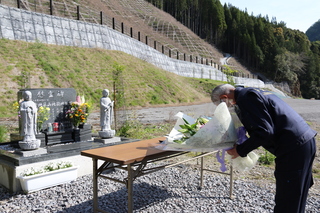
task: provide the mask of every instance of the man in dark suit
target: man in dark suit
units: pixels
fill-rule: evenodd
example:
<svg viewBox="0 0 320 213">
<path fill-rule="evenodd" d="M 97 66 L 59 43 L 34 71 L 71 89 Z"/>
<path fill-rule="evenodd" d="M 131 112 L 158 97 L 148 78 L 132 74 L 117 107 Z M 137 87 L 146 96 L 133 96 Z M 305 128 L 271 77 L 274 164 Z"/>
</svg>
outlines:
<svg viewBox="0 0 320 213">
<path fill-rule="evenodd" d="M 254 88 L 236 88 L 229 84 L 222 84 L 213 89 L 211 96 L 213 102 L 216 106 L 221 102 L 226 102 L 228 106 L 234 106 L 237 114 L 240 120 L 246 129 L 250 137 L 240 145 L 235 145 L 234 148 L 227 151 L 233 159 L 239 156 L 244 157 L 251 151 L 261 146 L 276 156 L 275 163 L 276 192 L 274 212 L 279 213 L 300 213 L 304 212 L 309 188 L 313 185 L 312 170 L 312 164 L 316 153 L 315 140 L 316 132 L 305 122 L 303 118 L 281 99 L 272 93 L 266 93 Z"/>
</svg>

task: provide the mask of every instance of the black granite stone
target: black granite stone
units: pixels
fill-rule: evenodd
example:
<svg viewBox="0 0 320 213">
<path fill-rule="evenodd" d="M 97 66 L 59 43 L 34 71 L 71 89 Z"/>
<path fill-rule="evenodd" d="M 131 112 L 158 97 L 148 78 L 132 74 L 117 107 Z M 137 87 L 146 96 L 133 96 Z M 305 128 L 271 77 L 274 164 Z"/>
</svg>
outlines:
<svg viewBox="0 0 320 213">
<path fill-rule="evenodd" d="M 58 132 L 45 132 L 46 138 L 46 144 L 47 146 L 61 143 L 74 142 L 73 138 L 72 137 L 72 130 L 68 131 Z"/>
<path fill-rule="evenodd" d="M 72 137 L 74 142 L 80 142 L 92 140 L 92 128 L 91 124 L 86 124 L 79 126 L 79 129 L 73 129 Z"/>
<path fill-rule="evenodd" d="M 72 129 L 72 125 L 70 121 L 66 116 L 66 111 L 70 108 L 70 104 L 75 101 L 77 96 L 76 91 L 72 88 L 39 88 L 35 89 L 23 89 L 19 90 L 17 95 L 19 100 L 23 99 L 23 91 L 30 91 L 32 94 L 32 101 L 36 103 L 37 107 L 45 106 L 50 108 L 50 116 L 48 120 L 44 122 L 43 127 L 46 127 L 48 123 L 55 123 L 53 122 L 63 123 L 64 129 Z"/>
<path fill-rule="evenodd" d="M 41 148 L 46 147 L 46 135 L 44 133 L 40 133 L 36 135 L 36 139 L 40 139 L 41 141 L 40 147 L 43 147 Z"/>
</svg>

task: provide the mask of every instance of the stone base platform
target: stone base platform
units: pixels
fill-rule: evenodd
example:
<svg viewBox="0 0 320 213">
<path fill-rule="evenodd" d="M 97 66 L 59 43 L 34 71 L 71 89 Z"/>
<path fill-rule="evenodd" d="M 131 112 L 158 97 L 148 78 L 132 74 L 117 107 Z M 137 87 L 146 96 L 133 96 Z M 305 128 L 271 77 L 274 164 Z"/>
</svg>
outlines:
<svg viewBox="0 0 320 213">
<path fill-rule="evenodd" d="M 37 148 L 39 149 L 26 151 L 21 150 L 17 150 L 15 153 L 22 155 L 24 157 L 36 156 L 37 155 L 47 154 L 47 149 L 45 148 Z"/>
<path fill-rule="evenodd" d="M 119 137 L 113 137 L 111 138 L 106 139 L 100 138 L 96 138 L 95 137 L 94 142 L 99 142 L 105 144 L 110 144 L 108 145 L 119 142 L 120 140 L 121 142 L 121 138 Z"/>
<path fill-rule="evenodd" d="M 11 193 L 14 193 L 22 190 L 19 179 L 17 177 L 26 170 L 30 169 L 31 167 L 35 169 L 42 168 L 50 163 L 69 162 L 78 167 L 78 177 L 90 174 L 92 174 L 93 169 L 92 166 L 92 159 L 81 155 L 81 151 L 91 149 L 109 146 L 113 145 L 120 144 L 128 143 L 138 141 L 137 139 L 132 139 L 120 138 L 120 140 L 109 143 L 105 143 L 93 141 L 79 142 L 49 146 L 45 147 L 41 150 L 25 151 L 20 150 L 10 151 L 1 148 L 0 144 L 0 184 L 7 188 Z M 103 162 L 98 161 L 99 167 Z M 7 142 L 5 146 L 12 145 Z M 37 154 L 34 152 L 38 152 Z"/>
</svg>

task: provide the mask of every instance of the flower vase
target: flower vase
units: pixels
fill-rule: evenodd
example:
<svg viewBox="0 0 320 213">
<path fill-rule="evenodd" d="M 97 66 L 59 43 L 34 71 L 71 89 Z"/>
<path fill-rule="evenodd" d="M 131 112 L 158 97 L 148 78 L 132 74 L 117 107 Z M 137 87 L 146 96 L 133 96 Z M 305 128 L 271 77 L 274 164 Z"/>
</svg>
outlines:
<svg viewBox="0 0 320 213">
<path fill-rule="evenodd" d="M 73 127 L 75 130 L 79 130 L 79 124 L 74 124 Z"/>
<path fill-rule="evenodd" d="M 37 125 L 37 133 L 41 133 L 42 129 L 43 122 L 42 124 L 42 122 L 38 122 Z"/>
</svg>

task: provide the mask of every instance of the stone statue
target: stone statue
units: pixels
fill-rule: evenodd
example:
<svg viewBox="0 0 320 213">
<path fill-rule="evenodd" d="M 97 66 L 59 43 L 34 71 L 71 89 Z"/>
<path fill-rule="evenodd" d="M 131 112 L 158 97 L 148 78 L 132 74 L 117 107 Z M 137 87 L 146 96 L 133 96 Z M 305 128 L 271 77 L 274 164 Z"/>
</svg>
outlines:
<svg viewBox="0 0 320 213">
<path fill-rule="evenodd" d="M 100 100 L 100 121 L 101 131 L 99 131 L 99 134 L 101 138 L 109 138 L 114 136 L 115 134 L 115 130 L 111 130 L 112 119 L 113 113 L 113 101 L 108 97 L 109 95 L 109 91 L 108 89 L 104 89 L 102 92 L 103 97 Z"/>
<path fill-rule="evenodd" d="M 32 150 L 36 149 L 40 147 L 41 141 L 40 139 L 36 139 L 37 129 L 37 108 L 36 104 L 32 101 L 32 93 L 29 91 L 25 91 L 23 95 L 23 100 L 20 104 L 21 127 L 20 134 L 20 135 L 24 137 L 23 141 L 19 141 L 19 145 L 21 149 L 26 150 Z"/>
</svg>

